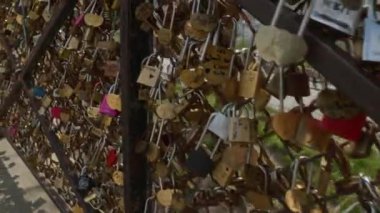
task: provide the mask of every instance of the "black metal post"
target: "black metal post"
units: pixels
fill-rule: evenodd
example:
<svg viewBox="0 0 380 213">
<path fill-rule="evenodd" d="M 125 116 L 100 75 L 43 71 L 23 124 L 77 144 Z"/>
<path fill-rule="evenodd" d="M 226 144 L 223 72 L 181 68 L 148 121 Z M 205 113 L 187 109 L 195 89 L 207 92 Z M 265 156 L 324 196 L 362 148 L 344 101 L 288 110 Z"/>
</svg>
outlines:
<svg viewBox="0 0 380 213">
<path fill-rule="evenodd" d="M 123 143 L 122 144 L 124 182 L 124 196 L 125 212 L 141 212 L 144 206 L 146 187 L 146 164 L 144 156 L 138 155 L 133 152 L 135 144 L 137 140 L 145 130 L 146 124 L 146 112 L 143 106 L 138 100 L 137 96 L 138 92 L 138 85 L 135 83 L 138 76 L 142 59 L 148 55 L 151 48 L 150 34 L 140 30 L 138 23 L 134 16 L 134 11 L 138 4 L 145 1 L 141 0 L 132 1 L 130 0 L 122 0 L 121 7 L 121 20 L 120 24 L 121 34 L 120 57 L 120 75 L 122 106 L 122 110 L 120 123 L 122 132 Z"/>
</svg>

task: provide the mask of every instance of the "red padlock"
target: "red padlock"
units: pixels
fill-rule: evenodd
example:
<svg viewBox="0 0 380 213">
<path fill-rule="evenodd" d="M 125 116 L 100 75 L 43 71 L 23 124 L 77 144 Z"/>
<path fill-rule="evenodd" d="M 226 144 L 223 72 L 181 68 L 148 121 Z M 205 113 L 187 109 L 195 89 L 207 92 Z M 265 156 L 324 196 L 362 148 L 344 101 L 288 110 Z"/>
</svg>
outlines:
<svg viewBox="0 0 380 213">
<path fill-rule="evenodd" d="M 107 166 L 110 167 L 114 167 L 112 166 L 116 165 L 118 159 L 117 154 L 117 153 L 116 149 L 112 148 L 111 148 L 108 153 L 107 155 L 106 162 Z"/>
<path fill-rule="evenodd" d="M 366 115 L 362 113 L 361 113 L 356 116 L 352 118 L 348 119 L 337 119 L 329 117 L 325 115 L 324 115 L 322 120 L 321 120 L 320 124 L 322 128 L 330 132 L 331 133 L 341 137 L 348 140 L 356 142 L 360 140 L 363 134 L 362 130 L 365 125 L 366 121 Z"/>
<path fill-rule="evenodd" d="M 55 118 L 60 119 L 61 114 L 62 112 L 62 108 L 58 107 L 52 107 L 50 111 L 51 113 L 52 118 Z"/>
</svg>

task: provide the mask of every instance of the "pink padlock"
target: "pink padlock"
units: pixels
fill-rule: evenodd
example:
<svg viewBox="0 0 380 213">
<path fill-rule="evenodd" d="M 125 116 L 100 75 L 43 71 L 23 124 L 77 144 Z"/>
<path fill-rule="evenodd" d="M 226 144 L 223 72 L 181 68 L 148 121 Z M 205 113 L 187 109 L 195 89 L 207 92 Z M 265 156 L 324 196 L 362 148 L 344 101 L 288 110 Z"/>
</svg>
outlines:
<svg viewBox="0 0 380 213">
<path fill-rule="evenodd" d="M 16 124 L 12 125 L 12 126 L 8 128 L 8 133 L 11 138 L 15 138 L 17 136 L 18 130 L 17 124 Z"/>
<path fill-rule="evenodd" d="M 81 14 L 77 17 L 74 18 L 76 19 L 74 19 L 72 24 L 76 27 L 81 27 L 84 23 L 84 18 L 85 14 L 83 13 Z"/>
<path fill-rule="evenodd" d="M 99 108 L 99 112 L 105 115 L 112 116 L 110 117 L 115 117 L 119 115 L 121 113 L 117 110 L 113 109 L 108 105 L 107 100 L 107 96 L 106 94 L 103 98 Z"/>
<path fill-rule="evenodd" d="M 114 109 L 109 105 L 108 100 L 108 96 L 112 95 L 112 93 L 115 93 L 118 81 L 118 75 L 116 78 L 116 83 L 111 86 L 109 91 L 108 94 L 104 95 L 104 96 L 101 103 L 99 107 L 99 112 L 102 114 L 107 115 L 113 117 L 115 117 L 119 115 L 120 113 L 120 111 L 116 109 Z"/>
</svg>

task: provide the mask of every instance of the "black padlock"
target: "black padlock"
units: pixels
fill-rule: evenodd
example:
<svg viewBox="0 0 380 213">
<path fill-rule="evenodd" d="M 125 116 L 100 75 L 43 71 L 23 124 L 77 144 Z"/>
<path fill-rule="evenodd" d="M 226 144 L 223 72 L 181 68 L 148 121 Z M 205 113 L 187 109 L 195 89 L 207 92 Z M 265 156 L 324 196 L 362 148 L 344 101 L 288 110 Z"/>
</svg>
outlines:
<svg viewBox="0 0 380 213">
<path fill-rule="evenodd" d="M 211 159 L 209 155 L 207 153 L 203 148 L 199 148 L 190 152 L 188 158 L 186 162 L 186 166 L 190 171 L 193 176 L 200 177 L 204 177 L 212 171 L 214 167 L 214 163 Z"/>
<path fill-rule="evenodd" d="M 87 167 L 84 167 L 82 170 L 80 175 L 79 178 L 77 188 L 78 186 L 78 191 L 83 195 L 87 194 L 95 185 L 93 179 L 88 176 L 87 171 Z"/>
<path fill-rule="evenodd" d="M 305 97 L 310 96 L 309 78 L 305 71 L 305 69 L 303 65 L 298 66 L 294 66 L 290 67 L 285 76 L 285 93 L 290 96 L 297 97 Z M 301 70 L 299 67 L 301 66 Z"/>
</svg>

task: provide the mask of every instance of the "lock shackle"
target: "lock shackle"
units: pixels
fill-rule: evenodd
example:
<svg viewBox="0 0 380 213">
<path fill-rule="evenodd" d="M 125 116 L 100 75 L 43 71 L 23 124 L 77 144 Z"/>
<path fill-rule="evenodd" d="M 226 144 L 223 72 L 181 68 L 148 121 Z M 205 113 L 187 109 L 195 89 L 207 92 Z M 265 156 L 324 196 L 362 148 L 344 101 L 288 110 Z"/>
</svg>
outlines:
<svg viewBox="0 0 380 213">
<path fill-rule="evenodd" d="M 275 26 L 277 23 L 280 15 L 283 9 L 283 6 L 285 2 L 285 0 L 279 0 L 279 1 L 276 8 L 275 12 L 272 18 L 270 26 Z"/>
<path fill-rule="evenodd" d="M 91 8 L 90 13 L 93 13 L 94 11 L 98 0 L 93 0 L 90 4 L 92 3 L 92 7 Z"/>
<path fill-rule="evenodd" d="M 268 175 L 266 170 L 262 165 L 258 165 L 258 166 L 263 173 L 264 175 L 264 180 L 265 182 L 264 187 L 264 191 L 267 195 L 268 189 Z"/>
<path fill-rule="evenodd" d="M 216 6 L 215 5 L 215 1 L 213 0 L 208 0 L 208 4 L 206 14 L 214 14 Z M 202 0 L 195 0 L 193 1 L 192 10 L 192 14 L 200 13 L 200 4 L 201 6 L 200 1 Z"/>
<path fill-rule="evenodd" d="M 307 26 L 310 20 L 310 16 L 315 4 L 315 2 L 318 0 L 311 0 L 310 4 L 307 9 L 305 13 L 300 26 L 297 34 L 300 38 L 301 37 L 303 36 Z"/>
<path fill-rule="evenodd" d="M 173 26 L 176 12 L 176 4 L 174 0 L 172 3 L 172 13 L 170 21 L 169 29 L 171 30 Z M 169 10 L 170 6 L 166 6 L 164 10 L 164 16 L 163 20 L 162 27 L 164 27 L 167 20 L 167 14 Z"/>
<path fill-rule="evenodd" d="M 174 143 L 173 148 L 172 153 L 171 151 L 169 158 L 168 156 L 168 161 L 166 165 L 168 168 L 175 157 L 175 154 L 177 149 L 177 145 L 175 144 Z"/>
<path fill-rule="evenodd" d="M 186 69 L 190 68 L 189 67 L 190 56 L 192 51 L 192 48 L 197 44 L 195 43 L 191 43 L 188 48 L 186 60 L 185 67 L 186 65 Z"/>
<path fill-rule="evenodd" d="M 154 135 L 157 128 L 158 118 L 155 118 L 153 124 L 153 126 L 151 134 L 149 139 L 149 143 L 152 143 L 153 141 Z"/>
<path fill-rule="evenodd" d="M 293 169 L 291 183 L 291 189 L 294 189 L 296 184 L 297 175 L 300 164 L 300 159 L 297 158 L 297 160 L 296 158 L 292 166 Z"/>
<path fill-rule="evenodd" d="M 232 76 L 234 65 L 235 60 L 236 56 L 235 52 L 232 56 L 229 67 L 228 77 L 231 78 Z"/>
<path fill-rule="evenodd" d="M 246 51 L 246 55 L 244 63 L 244 70 L 247 70 L 248 68 L 249 60 L 251 57 L 252 48 L 254 44 L 254 36 L 252 36 L 252 38 L 250 42 L 249 48 Z"/>
<path fill-rule="evenodd" d="M 147 213 L 148 209 L 149 202 L 154 199 L 155 199 L 155 195 L 151 195 L 153 196 L 147 198 L 145 202 L 144 209 L 144 213 Z"/>
<path fill-rule="evenodd" d="M 192 14 L 198 13 L 196 12 L 200 10 L 199 9 L 200 0 L 193 0 L 192 5 L 191 15 Z"/>
<path fill-rule="evenodd" d="M 312 164 L 307 164 L 309 165 L 307 169 L 308 176 L 307 179 L 306 193 L 309 194 L 310 194 L 311 188 L 312 179 L 314 171 L 314 165 Z"/>
<path fill-rule="evenodd" d="M 156 143 L 154 143 L 158 146 L 159 143 L 162 135 L 164 125 L 165 121 L 165 120 L 162 119 L 161 122 L 159 130 L 157 137 Z"/>
<path fill-rule="evenodd" d="M 380 198 L 379 194 L 377 192 L 373 187 L 369 178 L 360 174 L 360 188 L 363 189 L 364 187 L 369 191 L 371 195 L 374 199 L 379 200 Z"/>
<path fill-rule="evenodd" d="M 149 143 L 153 143 L 153 141 L 156 129 L 158 128 L 158 119 L 157 117 L 154 119 L 153 128 L 150 136 Z M 156 146 L 157 144 L 157 147 L 160 141 L 163 129 L 164 124 L 164 120 L 162 119 L 160 124 L 158 132 L 157 139 L 155 143 Z"/>
<path fill-rule="evenodd" d="M 232 33 L 231 36 L 229 47 L 229 49 L 233 49 L 235 44 L 236 32 L 237 26 L 237 22 L 235 18 L 231 18 L 233 24 L 231 32 Z M 212 43 L 213 46 L 217 46 L 220 36 L 222 25 L 222 19 L 220 19 L 218 23 L 217 29 L 215 30 Z"/>
<path fill-rule="evenodd" d="M 150 62 L 152 58 L 157 56 L 157 54 L 158 53 L 154 52 L 153 53 L 143 59 L 141 63 L 141 66 L 146 65 L 150 65 Z"/>
<path fill-rule="evenodd" d="M 314 0 L 312 0 L 304 16 L 298 31 L 297 34 L 297 35 L 301 37 L 304 33 L 306 29 L 306 27 L 310 19 L 310 16 L 313 8 L 316 1 Z M 276 26 L 277 23 L 279 19 L 281 12 L 282 12 L 285 1 L 286 0 L 279 0 L 279 3 L 278 3 L 274 14 L 271 22 L 270 26 Z"/>
<path fill-rule="evenodd" d="M 206 99 L 202 91 L 197 91 L 193 93 L 196 95 L 194 96 L 197 96 L 200 101 L 203 106 L 205 102 L 203 101 Z"/>
<path fill-rule="evenodd" d="M 248 118 L 249 116 L 249 110 L 246 105 L 241 106 L 238 110 L 237 107 L 235 104 L 233 104 L 227 113 L 228 116 L 233 118 L 237 117 L 241 117 L 244 111 L 246 115 Z M 228 110 L 227 108 L 226 110 Z"/>
<path fill-rule="evenodd" d="M 83 166 L 82 170 L 81 168 L 80 176 L 82 176 L 86 175 L 87 171 L 87 166 Z"/>
<path fill-rule="evenodd" d="M 120 72 L 118 72 L 118 73 L 115 80 L 114 84 L 111 85 L 109 89 L 108 94 L 115 93 L 118 86 L 119 80 L 119 76 Z"/>
<path fill-rule="evenodd" d="M 206 134 L 209 126 L 213 119 L 216 117 L 217 113 L 215 112 L 211 114 L 204 128 L 198 141 L 196 145 L 195 150 L 198 150 L 200 147 L 203 141 L 204 137 Z"/>
<path fill-rule="evenodd" d="M 162 81 L 159 81 L 159 82 L 156 87 L 151 89 L 150 94 L 151 92 L 150 97 L 153 98 L 155 100 L 160 100 L 161 103 L 162 101 L 162 83 L 163 85 Z"/>
<path fill-rule="evenodd" d="M 208 4 L 207 13 L 209 15 L 211 15 L 215 13 L 216 6 L 215 4 L 215 0 L 208 0 Z"/>
<path fill-rule="evenodd" d="M 233 112 L 232 114 L 231 112 L 233 109 L 234 111 L 234 108 L 235 104 L 233 103 L 226 103 L 228 104 L 224 105 L 220 111 L 221 113 L 230 117 L 232 117 Z"/>
</svg>

